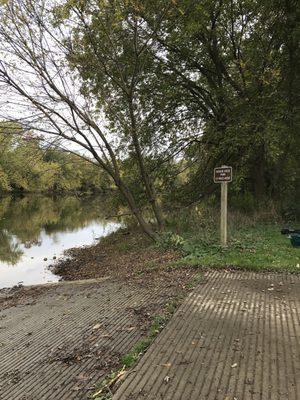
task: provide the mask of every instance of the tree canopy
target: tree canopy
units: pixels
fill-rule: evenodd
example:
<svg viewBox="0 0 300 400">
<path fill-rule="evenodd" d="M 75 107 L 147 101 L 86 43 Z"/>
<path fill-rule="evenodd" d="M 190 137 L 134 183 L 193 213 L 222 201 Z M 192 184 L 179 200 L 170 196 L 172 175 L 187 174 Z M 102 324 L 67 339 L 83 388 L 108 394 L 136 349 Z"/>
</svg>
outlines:
<svg viewBox="0 0 300 400">
<path fill-rule="evenodd" d="M 164 226 L 164 209 L 169 202 L 186 205 L 212 193 L 215 188 L 212 182 L 212 169 L 221 164 L 233 165 L 235 178 L 231 188 L 233 197 L 250 199 L 257 204 L 270 199 L 276 201 L 280 210 L 295 215 L 300 192 L 299 92 L 300 56 L 300 8 L 297 0 L 219 0 L 214 2 L 206 0 L 113 0 L 78 0 L 54 1 L 10 0 L 2 4 L 0 84 L 4 101 L 1 107 L 3 118 L 52 138 L 62 147 L 99 167 L 119 190 L 121 196 L 148 235 L 154 237 L 155 233 L 145 217 L 145 209 L 160 229 Z M 0 169 L 1 185 L 5 186 L 5 176 Z M 22 117 L 16 117 L 16 108 Z"/>
</svg>

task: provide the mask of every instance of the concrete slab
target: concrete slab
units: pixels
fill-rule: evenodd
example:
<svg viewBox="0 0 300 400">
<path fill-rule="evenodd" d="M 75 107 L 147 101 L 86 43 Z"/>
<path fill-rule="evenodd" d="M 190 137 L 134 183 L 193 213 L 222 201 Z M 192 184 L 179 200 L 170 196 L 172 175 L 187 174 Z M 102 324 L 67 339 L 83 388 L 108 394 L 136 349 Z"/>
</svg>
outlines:
<svg viewBox="0 0 300 400">
<path fill-rule="evenodd" d="M 4 302 L 7 291 L 2 291 L 2 310 L 0 306 L 0 400 L 56 400 L 87 399 L 95 390 L 95 384 L 108 374 L 115 363 L 119 363 L 120 356 L 129 351 L 145 332 L 143 330 L 143 312 L 152 307 L 161 307 L 168 300 L 168 289 L 160 287 L 148 287 L 129 282 L 92 280 L 90 281 L 51 285 L 47 287 L 26 288 L 23 296 L 18 296 L 15 304 L 11 305 L 14 301 L 14 294 L 8 303 Z M 32 292 L 31 297 L 27 294 Z"/>
<path fill-rule="evenodd" d="M 191 293 L 159 336 L 127 377 L 114 396 L 114 400 L 135 400 L 139 399 L 158 400 L 277 400 L 300 400 L 300 276 L 269 274 L 261 274 L 241 272 L 211 272 L 206 275 L 205 280 Z"/>
</svg>

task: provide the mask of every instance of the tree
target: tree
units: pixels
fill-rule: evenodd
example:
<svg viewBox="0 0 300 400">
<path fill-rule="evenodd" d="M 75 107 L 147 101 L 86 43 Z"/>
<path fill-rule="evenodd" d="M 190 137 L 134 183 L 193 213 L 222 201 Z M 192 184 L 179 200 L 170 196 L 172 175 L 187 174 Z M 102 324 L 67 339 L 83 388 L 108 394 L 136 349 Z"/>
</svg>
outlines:
<svg viewBox="0 0 300 400">
<path fill-rule="evenodd" d="M 64 21 L 64 27 L 53 23 L 51 10 L 47 8 L 47 1 L 37 3 L 32 1 L 9 1 L 2 6 L 2 22 L 0 30 L 1 44 L 1 53 L 4 58 L 0 65 L 0 79 L 2 90 L 6 92 L 4 108 L 6 118 L 17 120 L 28 129 L 34 129 L 59 139 L 60 147 L 67 146 L 69 151 L 78 154 L 84 159 L 97 165 L 109 175 L 126 200 L 132 212 L 145 232 L 154 239 L 156 234 L 145 220 L 120 170 L 121 159 L 132 147 L 139 166 L 146 192 L 159 225 L 163 223 L 155 194 L 154 186 L 146 169 L 139 139 L 137 121 L 134 101 L 139 69 L 137 60 L 132 73 L 127 76 L 123 86 L 109 94 L 108 89 L 118 87 L 121 78 L 118 74 L 118 66 L 113 62 L 109 64 L 104 51 L 110 46 L 119 46 L 119 43 L 111 42 L 120 32 L 123 20 L 118 17 L 118 10 L 105 9 L 102 18 L 114 18 L 110 23 L 116 24 L 116 34 L 113 38 L 100 30 L 101 38 L 105 44 L 104 48 L 98 48 L 93 60 L 87 53 L 88 60 L 102 67 L 96 87 L 100 91 L 99 84 L 102 80 L 101 93 L 94 94 L 95 84 L 90 87 L 81 80 L 80 69 L 84 67 L 79 62 L 80 55 L 74 43 L 79 39 L 79 44 L 86 42 L 86 48 L 93 49 L 94 43 L 90 32 L 91 28 L 86 26 L 81 14 L 76 14 L 78 18 L 74 26 L 70 19 Z M 109 112 L 113 111 L 118 113 L 114 116 L 120 121 L 123 117 L 122 109 L 117 110 L 122 96 L 126 98 L 126 104 L 128 108 L 125 125 L 112 124 Z M 23 113 L 22 118 L 15 118 L 13 111 L 9 117 L 8 108 L 13 105 L 18 108 L 18 112 Z M 67 11 L 79 13 L 82 1 Z M 133 39 L 136 40 L 136 29 L 133 27 Z M 134 58 L 140 50 L 136 48 Z M 78 20 L 84 25 L 78 27 Z M 106 79 L 111 85 L 104 85 Z M 82 26 L 87 30 L 81 33 Z M 86 80 L 92 79 L 87 75 Z M 126 31 L 122 31 L 123 38 Z M 75 145 L 70 147 L 70 142 Z"/>
<path fill-rule="evenodd" d="M 299 129 L 298 109 L 300 105 L 297 74 L 300 69 L 299 54 L 299 7 L 294 0 L 285 1 L 263 2 L 244 0 L 197 1 L 187 0 L 170 1 L 167 5 L 165 1 L 155 0 L 147 3 L 139 2 L 141 6 L 137 12 L 144 21 L 144 34 L 154 38 L 151 43 L 153 56 L 157 61 L 157 71 L 161 71 L 155 78 L 165 94 L 164 99 L 175 115 L 182 109 L 186 110 L 186 117 L 192 125 L 195 121 L 201 121 L 201 133 L 198 137 L 198 146 L 189 146 L 186 156 L 198 160 L 198 168 L 194 168 L 196 181 L 209 182 L 212 169 L 221 162 L 231 164 L 235 167 L 237 190 L 248 190 L 254 193 L 258 200 L 268 196 L 280 196 L 278 189 L 278 181 L 293 182 L 286 176 L 286 153 L 289 152 L 289 160 L 293 165 L 299 157 L 299 146 L 295 146 L 293 152 L 291 145 L 300 134 L 295 134 Z M 161 17 L 164 8 L 164 20 L 160 25 L 162 29 L 156 30 L 156 21 Z"/>
<path fill-rule="evenodd" d="M 79 69 L 80 75 L 83 79 L 82 92 L 86 93 L 93 92 L 99 108 L 102 108 L 109 123 L 110 131 L 120 139 L 120 147 L 127 157 L 130 156 L 136 162 L 147 199 L 151 206 L 159 228 L 164 224 L 162 212 L 157 197 L 154 182 L 147 165 L 145 142 L 148 120 L 145 114 L 144 99 L 140 89 L 145 82 L 151 61 L 147 52 L 147 45 L 140 36 L 140 21 L 125 5 L 122 1 L 113 3 L 101 2 L 95 2 L 71 1 L 56 9 L 57 20 L 61 22 L 71 17 L 76 20 L 76 25 L 73 29 L 74 38 L 69 48 L 68 59 L 73 68 Z"/>
<path fill-rule="evenodd" d="M 2 5 L 1 52 L 5 58 L 0 67 L 0 81 L 5 101 L 2 106 L 5 116 L 18 121 L 27 129 L 37 129 L 49 138 L 53 136 L 56 144 L 101 168 L 117 187 L 146 233 L 155 239 L 155 232 L 142 213 L 144 209 L 150 210 L 159 229 L 164 226 L 161 199 L 176 199 L 186 204 L 199 199 L 200 194 L 210 194 L 213 190 L 211 175 L 213 167 L 221 163 L 233 164 L 236 179 L 231 187 L 236 193 L 253 194 L 257 200 L 273 197 L 284 203 L 287 191 L 294 194 L 289 197 L 295 200 L 300 183 L 299 160 L 299 57 L 299 8 L 296 0 L 259 1 L 255 0 L 219 0 L 214 2 L 207 0 L 114 0 L 68 0 L 50 3 L 42 1 L 37 4 L 31 0 L 11 0 Z M 16 118 L 15 112 L 7 109 L 13 105 L 22 111 L 22 118 Z M 2 186 L 6 179 L 2 171 Z"/>
<path fill-rule="evenodd" d="M 24 133 L 20 125 L 5 122 L 1 122 L 0 129 L 0 192 L 43 192 L 59 192 L 74 191 L 93 192 L 100 188 L 105 189 L 108 185 L 100 171 L 95 165 L 82 159 L 77 156 L 45 144 L 42 138 L 32 134 L 32 132 Z"/>
</svg>

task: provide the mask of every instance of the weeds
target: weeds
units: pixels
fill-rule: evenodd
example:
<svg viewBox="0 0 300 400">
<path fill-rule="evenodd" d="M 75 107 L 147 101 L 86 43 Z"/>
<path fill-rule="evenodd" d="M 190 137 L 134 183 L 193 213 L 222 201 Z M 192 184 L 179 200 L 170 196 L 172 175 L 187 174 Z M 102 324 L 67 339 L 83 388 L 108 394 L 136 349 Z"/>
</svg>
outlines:
<svg viewBox="0 0 300 400">
<path fill-rule="evenodd" d="M 123 366 L 124 367 L 128 369 L 129 368 L 133 365 L 140 356 L 147 349 L 151 342 L 150 338 L 148 336 L 147 338 L 142 340 L 135 345 L 133 349 L 122 358 L 121 362 Z"/>
<path fill-rule="evenodd" d="M 189 289 L 193 289 L 195 287 L 201 282 L 202 282 L 203 278 L 203 274 L 200 272 L 195 275 L 193 279 L 187 286 Z"/>
<path fill-rule="evenodd" d="M 293 248 L 288 239 L 280 234 L 280 230 L 283 225 L 281 219 L 274 214 L 274 210 L 262 212 L 251 216 L 242 214 L 238 212 L 229 214 L 229 242 L 226 248 L 219 246 L 219 218 L 217 210 L 199 208 L 184 213 L 175 219 L 169 221 L 169 228 L 173 229 L 163 235 L 159 246 L 163 248 L 175 248 L 181 252 L 182 258 L 174 263 L 177 266 L 187 265 L 196 267 L 233 268 L 261 271 L 263 270 L 299 272 L 300 254 L 299 248 Z M 185 221 L 181 226 L 181 220 Z"/>
<path fill-rule="evenodd" d="M 147 336 L 139 341 L 133 348 L 132 350 L 123 356 L 120 363 L 121 367 L 117 371 L 113 371 L 102 380 L 98 386 L 96 391 L 91 397 L 92 399 L 97 400 L 111 400 L 113 395 L 112 391 L 112 387 L 121 379 L 122 379 L 126 372 L 133 366 L 154 340 L 159 332 L 161 331 L 166 324 L 177 308 L 179 303 L 179 299 L 173 299 L 171 302 L 166 304 L 163 315 L 159 315 L 154 317 Z"/>
</svg>

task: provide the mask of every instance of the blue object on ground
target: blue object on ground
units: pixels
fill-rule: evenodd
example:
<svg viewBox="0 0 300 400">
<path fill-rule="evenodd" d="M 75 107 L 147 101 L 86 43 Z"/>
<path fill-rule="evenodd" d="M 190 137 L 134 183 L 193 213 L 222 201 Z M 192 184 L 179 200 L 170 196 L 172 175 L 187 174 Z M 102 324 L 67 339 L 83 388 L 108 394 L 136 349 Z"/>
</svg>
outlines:
<svg viewBox="0 0 300 400">
<path fill-rule="evenodd" d="M 292 233 L 290 236 L 291 243 L 293 247 L 300 247 L 300 234 L 298 233 Z"/>
</svg>

